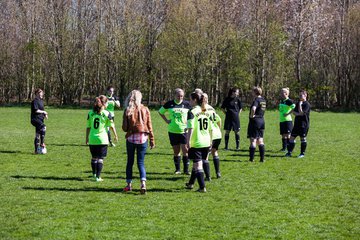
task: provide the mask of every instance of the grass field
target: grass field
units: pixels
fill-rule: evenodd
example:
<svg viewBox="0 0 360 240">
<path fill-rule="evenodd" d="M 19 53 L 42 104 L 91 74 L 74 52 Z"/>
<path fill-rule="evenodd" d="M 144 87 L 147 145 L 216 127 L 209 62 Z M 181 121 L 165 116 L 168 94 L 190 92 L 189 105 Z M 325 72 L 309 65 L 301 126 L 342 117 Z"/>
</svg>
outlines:
<svg viewBox="0 0 360 240">
<path fill-rule="evenodd" d="M 311 127 L 308 137 L 308 148 L 306 157 L 302 159 L 282 157 L 283 153 L 279 152 L 281 141 L 278 131 L 278 117 L 276 111 L 268 111 L 265 116 L 266 124 L 265 138 L 266 148 L 266 163 L 258 163 L 258 151 L 255 163 L 248 163 L 248 142 L 246 138 L 247 112 L 241 114 L 241 151 L 220 151 L 222 177 L 207 184 L 208 193 L 203 194 L 183 189 L 188 176 L 173 174 L 172 152 L 168 140 L 166 127 L 157 113 L 152 112 L 157 148 L 148 151 L 145 162 L 148 176 L 148 195 L 139 195 L 139 178 L 134 179 L 135 191 L 122 194 L 121 190 L 125 185 L 125 174 L 126 156 L 124 135 L 121 131 L 121 112 L 117 111 L 116 124 L 120 139 L 118 146 L 109 149 L 103 172 L 104 182 L 96 183 L 90 179 L 90 154 L 85 142 L 86 110 L 60 109 L 48 108 L 49 118 L 46 123 L 48 129 L 46 139 L 48 155 L 32 155 L 34 130 L 29 121 L 30 108 L 0 108 L 2 119 L 0 134 L 0 164 L 1 168 L 0 185 L 0 239 L 360 239 L 360 138 L 360 113 L 311 113 Z M 232 134 L 230 147 L 234 149 L 234 135 Z M 293 155 L 300 153 L 298 143 Z M 134 174 L 138 177 L 138 171 L 135 165 Z M 214 178 L 213 164 L 211 160 L 211 169 Z"/>
</svg>

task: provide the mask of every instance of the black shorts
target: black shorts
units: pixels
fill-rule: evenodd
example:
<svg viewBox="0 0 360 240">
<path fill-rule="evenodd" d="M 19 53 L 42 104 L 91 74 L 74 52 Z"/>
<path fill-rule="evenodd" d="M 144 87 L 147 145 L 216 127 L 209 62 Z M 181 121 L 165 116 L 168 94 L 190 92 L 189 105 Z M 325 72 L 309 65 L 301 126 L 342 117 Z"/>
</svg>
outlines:
<svg viewBox="0 0 360 240">
<path fill-rule="evenodd" d="M 42 129 L 46 127 L 46 125 L 44 123 L 43 119 L 33 118 L 35 119 L 31 119 L 31 124 L 36 128 L 36 132 L 40 132 Z"/>
<path fill-rule="evenodd" d="M 309 129 L 310 128 L 306 127 L 295 126 L 292 131 L 291 134 L 292 137 L 297 138 L 295 137 L 300 136 L 302 138 L 306 137 Z"/>
<path fill-rule="evenodd" d="M 108 145 L 89 145 L 90 151 L 93 159 L 94 158 L 105 158 L 107 155 L 107 151 Z"/>
<path fill-rule="evenodd" d="M 247 134 L 247 138 L 263 138 L 264 134 L 265 126 L 265 122 L 261 119 L 250 119 L 249 121 Z"/>
<path fill-rule="evenodd" d="M 216 139 L 212 141 L 212 147 L 210 148 L 218 150 L 219 146 L 221 142 L 221 139 Z"/>
<path fill-rule="evenodd" d="M 287 121 L 283 122 L 280 122 L 280 135 L 286 134 L 290 134 L 293 128 L 293 124 L 292 121 Z"/>
<path fill-rule="evenodd" d="M 170 133 L 169 131 L 168 136 L 169 134 L 170 144 L 173 146 L 182 144 L 186 144 L 186 133 L 177 134 L 175 133 Z"/>
<path fill-rule="evenodd" d="M 225 119 L 224 126 L 224 130 L 231 131 L 231 130 L 236 131 L 236 132 L 240 130 L 240 122 L 239 117 L 226 116 Z"/>
<path fill-rule="evenodd" d="M 208 159 L 209 147 L 204 147 L 206 148 L 190 148 L 188 152 L 188 158 L 194 161 L 195 162 L 197 162 Z"/>
</svg>

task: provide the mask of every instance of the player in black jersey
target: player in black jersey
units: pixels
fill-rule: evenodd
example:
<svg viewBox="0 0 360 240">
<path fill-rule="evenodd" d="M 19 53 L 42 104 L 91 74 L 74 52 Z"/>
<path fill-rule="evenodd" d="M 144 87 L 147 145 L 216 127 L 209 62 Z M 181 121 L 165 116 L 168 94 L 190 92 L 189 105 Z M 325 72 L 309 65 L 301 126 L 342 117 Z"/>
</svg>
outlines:
<svg viewBox="0 0 360 240">
<path fill-rule="evenodd" d="M 295 140 L 297 136 L 300 136 L 301 142 L 301 150 L 300 154 L 297 158 L 302 158 L 305 156 L 305 152 L 307 145 L 307 139 L 306 139 L 310 124 L 310 110 L 311 106 L 307 100 L 307 93 L 305 90 L 301 90 L 299 94 L 299 101 L 296 105 L 294 110 L 293 113 L 295 116 L 294 127 L 291 133 L 291 138 L 290 138 L 288 147 L 288 151 L 285 156 L 290 157 L 292 156 L 292 152 L 295 146 Z"/>
<path fill-rule="evenodd" d="M 241 113 L 242 109 L 242 104 L 239 97 L 239 89 L 235 88 L 231 88 L 228 93 L 228 95 L 223 102 L 221 108 L 225 115 L 225 121 L 224 125 L 225 135 L 225 149 L 228 150 L 229 135 L 231 130 L 235 131 L 236 146 L 236 150 L 239 150 L 240 146 L 240 133 L 239 135 L 240 127 L 240 121 L 239 114 Z"/>
<path fill-rule="evenodd" d="M 35 135 L 34 144 L 35 150 L 35 154 L 45 154 L 46 152 L 45 142 L 44 142 L 46 130 L 46 126 L 44 123 L 44 118 L 48 119 L 48 113 L 44 110 L 44 106 L 43 99 L 44 93 L 42 89 L 39 88 L 35 90 L 35 98 L 31 103 L 31 124 L 36 128 Z"/>
<path fill-rule="evenodd" d="M 266 103 L 265 99 L 261 95 L 263 90 L 259 87 L 254 87 L 252 92 L 255 98 L 250 108 L 249 119 L 248 130 L 247 135 L 250 140 L 249 155 L 250 158 L 249 161 L 252 162 L 254 161 L 255 150 L 257 144 L 259 146 L 260 158 L 260 162 L 264 162 L 265 148 L 263 139 L 265 127 L 264 115 L 266 107 Z"/>
</svg>

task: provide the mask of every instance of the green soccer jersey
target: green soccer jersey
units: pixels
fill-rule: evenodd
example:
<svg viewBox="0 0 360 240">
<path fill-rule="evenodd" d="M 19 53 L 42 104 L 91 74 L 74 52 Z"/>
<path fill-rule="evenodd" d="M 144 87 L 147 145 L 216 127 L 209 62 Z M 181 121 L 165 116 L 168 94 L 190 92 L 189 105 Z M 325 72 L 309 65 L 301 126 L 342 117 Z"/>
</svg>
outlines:
<svg viewBox="0 0 360 240">
<path fill-rule="evenodd" d="M 291 99 L 287 98 L 288 99 L 282 100 L 280 101 L 279 108 L 280 122 L 283 122 L 292 121 L 291 113 L 290 115 L 284 116 L 284 114 L 288 114 L 290 112 L 295 108 L 295 104 L 293 103 Z"/>
<path fill-rule="evenodd" d="M 172 100 L 166 103 L 159 109 L 159 113 L 163 115 L 167 112 L 169 113 L 170 122 L 168 125 L 168 132 L 172 133 L 181 134 L 185 132 L 185 128 L 187 127 L 186 121 L 188 112 L 191 108 L 191 104 L 187 101 L 183 101 L 180 103 L 176 103 L 176 101 Z"/>
<path fill-rule="evenodd" d="M 210 118 L 212 114 L 208 111 L 202 111 L 201 107 L 200 106 L 196 106 L 188 112 L 187 124 L 187 128 L 192 129 L 192 134 L 190 140 L 190 147 L 193 148 L 199 148 L 210 147 L 211 143 L 211 135 L 212 125 L 213 125 Z"/>
<path fill-rule="evenodd" d="M 111 117 L 110 113 L 106 110 L 104 110 L 99 114 L 98 114 L 91 110 L 88 114 L 87 123 L 87 128 L 90 128 L 89 139 L 89 145 L 105 145 L 109 144 L 107 132 L 107 127 L 111 127 L 111 120 L 110 122 Z"/>
<path fill-rule="evenodd" d="M 107 96 L 108 100 L 108 104 L 106 110 L 110 112 L 113 117 L 115 116 L 114 112 L 115 112 L 116 101 L 118 101 L 118 100 L 115 96 L 109 97 L 111 96 Z"/>
<path fill-rule="evenodd" d="M 219 123 L 221 123 L 221 119 L 219 115 L 218 115 L 213 107 L 207 104 L 206 106 L 206 110 L 210 112 L 210 117 L 212 124 L 212 131 L 211 136 L 212 140 L 221 139 L 222 137 L 221 129 L 220 128 L 218 124 Z"/>
</svg>

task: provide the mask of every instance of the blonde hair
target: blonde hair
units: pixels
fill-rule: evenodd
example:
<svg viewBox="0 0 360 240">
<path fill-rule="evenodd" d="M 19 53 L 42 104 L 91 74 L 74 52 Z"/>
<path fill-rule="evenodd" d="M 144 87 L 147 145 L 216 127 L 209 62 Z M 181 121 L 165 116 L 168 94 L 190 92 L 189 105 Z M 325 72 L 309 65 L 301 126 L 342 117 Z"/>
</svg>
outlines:
<svg viewBox="0 0 360 240">
<path fill-rule="evenodd" d="M 206 105 L 208 102 L 208 95 L 205 93 L 201 94 L 203 95 L 203 101 Z"/>
<path fill-rule="evenodd" d="M 138 90 L 132 90 L 128 95 L 125 101 L 126 115 L 129 116 L 131 116 L 134 112 L 136 108 L 139 112 L 139 114 L 140 122 L 143 123 L 143 121 L 142 117 L 140 113 L 140 108 L 138 108 L 142 105 L 141 103 L 142 99 L 142 95 L 140 91 Z"/>
<path fill-rule="evenodd" d="M 175 95 L 181 92 L 184 93 L 184 90 L 180 88 L 176 88 L 174 91 Z"/>
<path fill-rule="evenodd" d="M 196 93 L 203 94 L 203 93 L 202 89 L 198 88 L 197 88 L 193 91 Z"/>
<path fill-rule="evenodd" d="M 288 87 L 285 87 L 280 90 L 282 91 L 286 91 L 289 96 L 290 92 L 290 91 Z"/>
<path fill-rule="evenodd" d="M 259 86 L 255 86 L 254 88 L 253 86 L 253 92 L 258 96 L 260 96 L 262 94 L 262 90 Z"/>
</svg>

